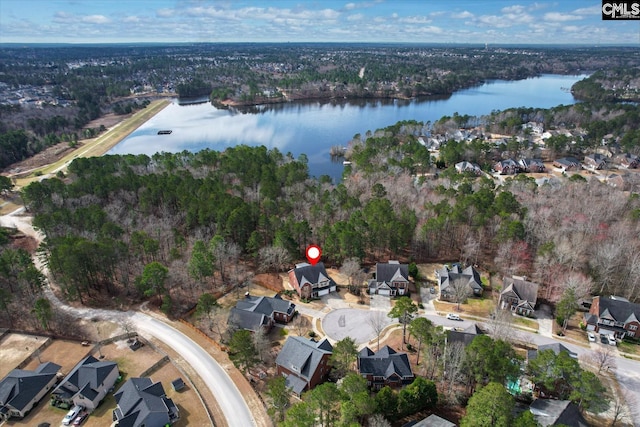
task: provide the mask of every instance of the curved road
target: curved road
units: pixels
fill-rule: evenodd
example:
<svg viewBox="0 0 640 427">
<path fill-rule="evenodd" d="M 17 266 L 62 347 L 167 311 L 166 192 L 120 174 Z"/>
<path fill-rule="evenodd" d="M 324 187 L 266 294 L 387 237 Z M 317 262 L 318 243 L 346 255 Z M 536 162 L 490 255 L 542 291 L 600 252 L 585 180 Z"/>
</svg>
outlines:
<svg viewBox="0 0 640 427">
<path fill-rule="evenodd" d="M 54 295 L 50 288 L 46 286 L 45 295 L 54 305 L 79 318 L 92 319 L 97 317 L 103 320 L 108 320 L 119 322 L 128 317 L 133 321 L 137 330 L 143 335 L 152 336 L 168 345 L 190 364 L 203 380 L 215 398 L 230 426 L 253 426 L 257 424 L 242 395 L 225 370 L 218 364 L 216 360 L 196 343 L 173 327 L 150 316 L 139 312 L 122 312 L 102 309 L 76 308 L 65 305 Z M 41 237 L 31 226 L 29 217 L 19 217 L 10 215 L 0 216 L 0 226 L 15 228 L 40 241 Z M 42 266 L 35 259 L 38 269 L 44 270 Z"/>
</svg>

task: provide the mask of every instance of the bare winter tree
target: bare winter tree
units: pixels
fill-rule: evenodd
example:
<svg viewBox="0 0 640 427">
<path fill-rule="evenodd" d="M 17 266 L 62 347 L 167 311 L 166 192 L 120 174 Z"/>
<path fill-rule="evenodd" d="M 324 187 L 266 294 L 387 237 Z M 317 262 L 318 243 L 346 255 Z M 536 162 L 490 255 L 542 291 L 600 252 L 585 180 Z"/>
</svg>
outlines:
<svg viewBox="0 0 640 427">
<path fill-rule="evenodd" d="M 471 296 L 472 290 L 469 284 L 469 278 L 461 276 L 453 279 L 449 285 L 449 289 L 453 297 L 453 301 L 457 303 L 457 310 L 460 311 L 460 304 L 466 302 L 467 298 Z"/>
<path fill-rule="evenodd" d="M 448 402 L 455 404 L 459 403 L 455 391 L 457 387 L 455 386 L 465 382 L 464 379 L 463 367 L 466 353 L 464 344 L 460 342 L 454 342 L 448 344 L 445 348 L 445 352 L 443 358 L 443 381 L 445 385 L 446 393 L 445 395 Z"/>
<path fill-rule="evenodd" d="M 586 364 L 594 367 L 599 375 L 604 371 L 607 372 L 616 368 L 616 353 L 611 346 L 606 346 L 604 347 L 600 347 L 582 356 L 582 361 Z"/>
<path fill-rule="evenodd" d="M 502 340 L 508 342 L 513 342 L 519 338 L 517 330 L 514 324 L 514 317 L 509 310 L 496 309 L 492 318 L 486 323 L 488 329 L 488 333 L 494 340 Z"/>
<path fill-rule="evenodd" d="M 264 362 L 270 347 L 270 341 L 267 333 L 263 328 L 259 328 L 258 330 L 254 332 L 253 337 L 253 341 L 260 361 Z"/>
<path fill-rule="evenodd" d="M 126 335 L 128 340 L 130 339 L 130 335 L 134 332 L 134 324 L 130 317 L 126 316 L 128 317 L 123 317 L 123 318 L 120 322 L 120 326 L 124 331 Z"/>
<path fill-rule="evenodd" d="M 260 249 L 258 255 L 260 271 L 276 273 L 283 270 L 287 266 L 291 259 L 290 255 L 286 249 L 278 246 L 268 246 Z"/>
<path fill-rule="evenodd" d="M 370 417 L 369 416 L 368 425 L 370 427 L 390 427 L 393 425 L 381 414 L 375 414 Z"/>
<path fill-rule="evenodd" d="M 467 237 L 462 249 L 461 257 L 460 261 L 465 265 L 473 264 L 472 265 L 477 264 L 478 257 L 480 253 L 481 247 L 480 243 L 471 232 Z"/>
<path fill-rule="evenodd" d="M 348 278 L 348 284 L 349 290 L 352 294 L 359 295 L 361 283 L 358 282 L 356 277 L 361 270 L 360 261 L 358 258 L 350 258 L 345 260 L 340 269 L 340 272 Z"/>
<path fill-rule="evenodd" d="M 375 310 L 371 310 L 368 317 L 367 322 L 372 329 L 375 333 L 377 338 L 377 351 L 379 350 L 379 346 L 380 342 L 379 343 L 381 333 L 388 324 L 388 317 L 381 311 Z"/>
<path fill-rule="evenodd" d="M 308 318 L 301 314 L 297 314 L 296 316 L 290 324 L 291 327 L 295 332 L 298 336 L 305 336 L 306 332 L 311 328 L 310 322 Z"/>
<path fill-rule="evenodd" d="M 633 425 L 634 416 L 638 410 L 638 403 L 629 391 L 620 387 L 613 387 L 611 390 L 611 399 L 609 411 L 611 419 L 610 427 L 615 427 L 621 425 Z"/>
</svg>

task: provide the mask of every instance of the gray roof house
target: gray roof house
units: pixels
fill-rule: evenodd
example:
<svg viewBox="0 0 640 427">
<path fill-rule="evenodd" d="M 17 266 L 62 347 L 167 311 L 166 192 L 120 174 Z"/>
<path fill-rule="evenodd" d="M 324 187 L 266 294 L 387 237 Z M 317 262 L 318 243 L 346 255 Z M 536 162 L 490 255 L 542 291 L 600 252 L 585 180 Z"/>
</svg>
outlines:
<svg viewBox="0 0 640 427">
<path fill-rule="evenodd" d="M 435 414 L 432 414 L 427 417 L 419 421 L 412 423 L 405 424 L 403 427 L 455 427 L 457 425 Z"/>
<path fill-rule="evenodd" d="M 337 284 L 328 274 L 323 263 L 319 262 L 314 265 L 307 263 L 297 263 L 295 268 L 289 271 L 289 281 L 291 285 L 297 292 L 300 297 L 304 299 L 317 298 L 336 291 Z"/>
<path fill-rule="evenodd" d="M 272 297 L 262 297 L 252 296 L 247 292 L 244 299 L 239 300 L 234 308 L 231 309 L 229 321 L 242 329 L 246 329 L 254 332 L 261 328 L 269 329 L 273 326 L 274 322 L 287 323 L 292 319 L 295 313 L 295 304 L 289 301 L 282 299 L 279 294 Z"/>
<path fill-rule="evenodd" d="M 118 364 L 110 361 L 101 361 L 90 355 L 81 360 L 52 392 L 52 396 L 55 400 L 69 404 L 71 403 L 82 406 L 90 411 L 96 408 L 106 395 L 109 390 L 113 387 L 119 375 Z"/>
<path fill-rule="evenodd" d="M 539 352 L 547 350 L 551 350 L 557 355 L 564 351 L 571 357 L 575 359 L 577 358 L 577 354 L 571 351 L 561 343 L 554 343 L 550 344 L 546 344 L 538 346 L 537 350 L 528 350 L 527 355 L 527 360 L 532 360 L 536 358 Z"/>
<path fill-rule="evenodd" d="M 410 384 L 415 378 L 411 368 L 407 354 L 397 352 L 389 346 L 385 346 L 377 352 L 374 352 L 366 346 L 358 353 L 357 362 L 358 373 L 367 379 L 368 385 L 374 389 L 379 390 L 385 386 L 398 387 Z"/>
<path fill-rule="evenodd" d="M 467 328 L 462 330 L 454 329 L 447 331 L 447 335 L 449 343 L 459 342 L 463 343 L 465 347 L 469 345 L 474 340 L 476 336 L 485 334 L 479 327 L 474 323 Z"/>
<path fill-rule="evenodd" d="M 447 301 L 451 301 L 454 297 L 453 283 L 455 283 L 460 280 L 465 281 L 469 287 L 469 293 L 477 296 L 481 296 L 483 291 L 480 275 L 471 265 L 464 269 L 463 270 L 459 264 L 455 264 L 450 268 L 446 265 L 441 269 L 436 271 L 436 274 L 440 290 L 440 299 Z"/>
<path fill-rule="evenodd" d="M 503 278 L 503 289 L 500 295 L 499 304 L 502 309 L 509 309 L 513 312 L 520 315 L 531 316 L 535 313 L 535 308 L 537 301 L 537 297 L 539 285 L 533 282 L 527 281 L 525 277 L 513 276 Z"/>
<path fill-rule="evenodd" d="M 177 407 L 171 399 L 167 397 L 162 385 L 159 381 L 155 383 L 149 378 L 144 377 L 142 378 L 132 378 L 125 382 L 118 392 L 114 394 L 117 405 L 113 413 L 114 426 L 119 427 L 163 427 L 176 421 L 179 417 L 179 411 Z"/>
<path fill-rule="evenodd" d="M 8 373 L 0 382 L 0 421 L 13 417 L 24 417 L 41 399 L 55 384 L 58 371 L 61 367 L 55 363 L 47 362 L 39 365 L 34 371 L 18 369 L 15 369 Z"/>
<path fill-rule="evenodd" d="M 332 354 L 333 348 L 329 341 L 325 339 L 319 342 L 299 336 L 289 336 L 276 359 L 277 374 L 285 376 L 287 387 L 299 396 L 305 391 L 311 389 L 327 379 L 330 369 L 329 359 Z"/>
<path fill-rule="evenodd" d="M 409 292 L 409 280 L 408 265 L 399 263 L 398 261 L 391 260 L 387 263 L 376 263 L 376 278 L 369 281 L 369 293 L 389 296 L 400 295 L 407 295 Z"/>
<path fill-rule="evenodd" d="M 534 416 L 539 425 L 543 427 L 560 425 L 570 427 L 589 427 L 589 425 L 581 413 L 577 405 L 567 400 L 537 399 L 530 404 L 530 410 Z"/>
</svg>

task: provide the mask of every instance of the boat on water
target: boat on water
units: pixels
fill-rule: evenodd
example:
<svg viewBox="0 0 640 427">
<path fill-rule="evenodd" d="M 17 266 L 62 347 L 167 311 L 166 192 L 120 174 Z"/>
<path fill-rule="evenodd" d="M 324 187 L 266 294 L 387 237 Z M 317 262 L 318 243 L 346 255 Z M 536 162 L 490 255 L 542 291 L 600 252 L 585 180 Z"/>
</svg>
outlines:
<svg viewBox="0 0 640 427">
<path fill-rule="evenodd" d="M 343 161 L 343 165 L 350 165 L 353 163 L 350 161 L 345 161 L 347 160 Z"/>
<path fill-rule="evenodd" d="M 161 130 L 156 133 L 159 135 L 168 135 L 172 133 L 172 130 Z"/>
</svg>

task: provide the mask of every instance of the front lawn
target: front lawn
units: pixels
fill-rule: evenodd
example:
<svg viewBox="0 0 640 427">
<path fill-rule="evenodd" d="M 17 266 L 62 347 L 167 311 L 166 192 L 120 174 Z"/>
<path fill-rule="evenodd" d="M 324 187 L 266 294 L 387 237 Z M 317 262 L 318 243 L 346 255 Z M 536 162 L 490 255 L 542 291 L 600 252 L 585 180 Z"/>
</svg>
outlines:
<svg viewBox="0 0 640 427">
<path fill-rule="evenodd" d="M 486 318 L 494 311 L 495 306 L 493 300 L 490 298 L 469 298 L 465 304 L 460 304 L 460 313 L 464 315 Z M 457 308 L 458 304 L 440 301 L 435 300 L 434 305 L 437 311 L 442 313 L 451 312 L 458 312 Z"/>
</svg>

